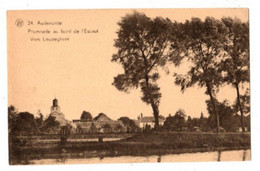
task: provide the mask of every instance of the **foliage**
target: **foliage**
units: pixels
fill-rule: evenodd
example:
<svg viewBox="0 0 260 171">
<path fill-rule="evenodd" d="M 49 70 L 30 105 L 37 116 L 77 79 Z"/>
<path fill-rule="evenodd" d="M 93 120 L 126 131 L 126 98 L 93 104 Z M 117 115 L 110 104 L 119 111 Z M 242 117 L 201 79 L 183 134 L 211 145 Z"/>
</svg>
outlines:
<svg viewBox="0 0 260 171">
<path fill-rule="evenodd" d="M 187 125 L 186 123 L 188 130 L 193 130 L 194 129 L 194 125 L 190 116 L 188 116 L 187 121 Z"/>
<path fill-rule="evenodd" d="M 198 18 L 194 18 L 190 21 L 186 21 L 181 28 L 185 37 L 181 42 L 186 45 L 183 49 L 185 56 L 191 64 L 190 70 L 188 71 L 187 75 L 179 75 L 175 73 L 174 75 L 176 78 L 175 83 L 181 86 L 181 91 L 183 91 L 187 88 L 194 86 L 196 83 L 200 87 L 210 86 L 212 92 L 215 92 L 220 83 L 221 74 L 218 70 L 219 60 L 221 56 L 221 47 L 222 49 L 221 39 L 223 39 L 223 25 L 220 21 L 213 18 L 207 17 L 204 22 Z"/>
<path fill-rule="evenodd" d="M 12 105 L 8 107 L 8 123 L 9 133 L 23 135 L 38 134 L 43 132 L 43 116 L 41 112 L 39 110 L 38 114 L 39 116 L 35 118 L 34 115 L 28 112 L 18 112 L 16 108 Z"/>
<path fill-rule="evenodd" d="M 122 122 L 126 128 L 127 130 L 127 132 L 136 132 L 140 131 L 140 128 L 135 124 L 134 120 L 131 119 L 127 117 L 121 117 L 117 120 L 121 121 L 122 121 Z"/>
<path fill-rule="evenodd" d="M 214 102 L 216 98 L 216 94 L 220 85 L 222 80 L 222 76 L 220 70 L 220 62 L 222 55 L 222 42 L 225 37 L 223 33 L 225 28 L 222 22 L 213 18 L 207 17 L 204 22 L 198 18 L 192 18 L 191 21 L 187 21 L 182 25 L 181 30 L 183 30 L 182 34 L 184 34 L 182 41 L 186 48 L 182 48 L 185 57 L 191 64 L 190 68 L 186 75 L 177 74 L 177 73 L 174 74 L 175 80 L 175 84 L 181 86 L 182 93 L 187 88 L 197 85 L 200 87 L 206 87 L 206 94 L 210 96 L 210 98 L 213 108 L 213 112 L 216 117 L 217 123 L 217 128 L 219 127 L 218 114 L 215 110 L 215 106 Z"/>
<path fill-rule="evenodd" d="M 124 127 L 120 124 L 117 124 L 115 128 L 115 131 L 118 132 L 123 132 L 124 131 Z"/>
<path fill-rule="evenodd" d="M 92 116 L 90 112 L 87 111 L 83 111 L 81 115 L 81 120 L 92 120 Z"/>
<path fill-rule="evenodd" d="M 159 125 L 158 119 L 159 113 L 158 107 L 160 102 L 161 95 L 159 85 L 158 87 L 157 81 L 160 77 L 158 70 L 159 67 L 164 68 L 168 58 L 173 55 L 174 49 L 170 45 L 170 34 L 171 24 L 172 24 L 170 20 L 159 17 L 152 19 L 143 14 L 136 12 L 132 13 L 134 14 L 129 14 L 122 18 L 118 24 L 120 28 L 117 33 L 118 37 L 115 41 L 114 46 L 118 49 L 117 53 L 113 55 L 112 62 L 116 62 L 122 65 L 124 73 L 114 77 L 113 85 L 120 91 L 128 92 L 132 89 L 137 89 L 135 88 L 141 87 L 142 95 L 141 99 L 146 103 L 151 105 L 152 107 L 155 119 L 155 126 L 158 127 Z"/>
<path fill-rule="evenodd" d="M 67 135 L 69 135 L 71 133 L 72 127 L 70 124 L 66 124 L 66 125 L 60 127 L 60 134 Z"/>
<path fill-rule="evenodd" d="M 44 124 L 43 129 L 47 132 L 52 133 L 57 132 L 58 129 L 59 131 L 60 123 L 57 121 L 56 121 L 55 117 L 51 116 L 49 116 L 44 122 Z"/>
<path fill-rule="evenodd" d="M 37 131 L 37 125 L 35 120 L 34 115 L 28 112 L 20 112 L 22 113 L 18 113 L 16 119 L 14 123 L 16 124 L 14 126 L 12 132 L 16 134 L 16 133 L 21 134 L 27 134 L 27 135 L 31 134 L 35 134 Z"/>
<path fill-rule="evenodd" d="M 240 125 L 240 123 L 239 118 L 238 120 L 236 116 L 235 118 L 235 113 L 233 109 L 230 106 L 227 101 L 220 102 L 216 101 L 216 109 L 219 115 L 220 122 L 220 126 L 226 130 L 226 131 L 233 132 L 237 131 Z M 206 100 L 208 111 L 209 112 L 211 116 L 209 118 L 209 124 L 213 130 L 215 126 L 214 126 L 216 122 L 214 121 L 215 119 L 215 117 L 212 117 L 213 113 L 212 112 L 212 106 L 210 102 Z"/>
<path fill-rule="evenodd" d="M 186 125 L 186 123 L 185 119 L 186 115 L 184 111 L 180 109 L 174 114 L 176 115 L 172 116 L 168 116 L 165 121 L 163 127 L 164 129 L 172 131 L 182 131 Z"/>
<path fill-rule="evenodd" d="M 186 126 L 187 124 L 187 129 L 190 131 L 198 131 L 207 132 L 209 130 L 208 125 L 208 118 L 203 117 L 203 115 L 199 118 L 192 118 L 192 120 L 190 116 L 188 116 L 187 122 Z"/>
<path fill-rule="evenodd" d="M 205 132 L 209 130 L 209 125 L 208 127 L 207 122 L 208 118 L 205 118 L 203 114 L 204 113 L 201 113 L 201 117 L 199 119 L 199 127 L 201 131 Z"/>
<path fill-rule="evenodd" d="M 246 116 L 245 119 L 245 127 L 247 127 L 247 130 L 250 131 L 251 129 L 251 125 L 250 121 L 251 119 L 250 114 Z"/>
<path fill-rule="evenodd" d="M 243 111 L 244 114 L 246 115 L 250 114 L 250 100 L 249 89 L 247 89 L 243 95 L 240 95 L 240 101 L 241 107 Z M 240 107 L 238 101 L 237 103 L 237 99 L 236 99 L 233 105 L 234 106 L 232 106 L 236 113 L 238 113 L 240 111 Z"/>
<path fill-rule="evenodd" d="M 186 117 L 186 112 L 182 109 L 180 109 L 174 114 L 184 118 Z"/>
<path fill-rule="evenodd" d="M 245 131 L 244 124 L 244 108 L 242 103 L 241 105 L 241 97 L 240 88 L 241 84 L 246 83 L 244 82 L 249 82 L 249 22 L 242 22 L 238 19 L 226 18 L 222 18 L 222 21 L 226 27 L 224 35 L 225 35 L 225 42 L 224 40 L 223 45 L 225 52 L 224 54 L 226 58 L 222 63 L 222 69 L 224 72 L 225 77 L 224 78 L 224 83 L 230 84 L 236 88 L 237 95 L 236 104 L 240 112 L 241 118 L 242 130 Z"/>
<path fill-rule="evenodd" d="M 226 27 L 224 35 L 225 35 L 224 45 L 223 46 L 225 51 L 224 56 L 225 54 L 225 59 L 222 63 L 223 67 L 223 71 L 225 71 L 225 79 L 224 81 L 228 84 L 233 84 L 233 85 L 242 83 L 247 82 L 249 82 L 249 24 L 247 21 L 246 23 L 242 22 L 238 19 L 226 18 L 222 18 L 222 21 Z"/>
<path fill-rule="evenodd" d="M 109 133 L 112 132 L 112 127 L 107 123 L 103 125 L 101 126 L 103 127 L 101 127 L 105 133 Z"/>
<path fill-rule="evenodd" d="M 39 132 L 43 132 L 44 131 L 43 128 L 43 124 L 44 120 L 43 119 L 43 115 L 40 111 L 39 109 L 38 113 L 38 117 L 35 118 L 36 123 L 37 127 L 38 134 Z"/>
</svg>

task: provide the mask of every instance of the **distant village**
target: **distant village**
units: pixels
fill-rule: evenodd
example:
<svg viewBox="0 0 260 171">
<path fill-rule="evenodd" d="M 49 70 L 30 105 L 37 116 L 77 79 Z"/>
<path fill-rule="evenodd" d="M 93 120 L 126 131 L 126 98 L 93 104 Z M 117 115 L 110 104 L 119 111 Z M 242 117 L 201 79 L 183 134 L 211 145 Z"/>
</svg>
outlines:
<svg viewBox="0 0 260 171">
<path fill-rule="evenodd" d="M 38 113 L 39 116 L 35 116 L 28 112 L 18 112 L 14 106 L 9 106 L 8 109 L 9 131 L 16 135 L 30 135 L 53 134 L 87 134 L 92 133 L 96 134 L 107 133 L 126 133 L 149 132 L 155 129 L 155 119 L 153 115 L 145 116 L 141 113 L 136 119 L 130 119 L 129 117 L 123 116 L 113 121 L 107 114 L 101 113 L 94 117 L 92 117 L 91 113 L 87 111 L 83 111 L 80 118 L 76 118 L 71 121 L 67 120 L 62 112 L 58 103 L 58 99 L 54 98 L 52 102 L 52 106 L 50 108 L 50 113 L 45 120 L 42 114 Z M 180 109 L 173 115 L 170 114 L 166 117 L 159 115 L 158 119 L 159 123 L 159 129 L 156 129 L 157 131 L 176 132 L 216 132 L 215 118 L 213 114 L 205 117 L 202 112 L 200 118 L 192 118 L 186 115 L 182 109 Z M 242 132 L 240 117 L 238 114 L 233 115 L 231 110 L 227 106 L 220 116 L 221 125 L 220 130 L 222 132 Z M 247 132 L 250 131 L 250 115 L 245 116 L 245 128 Z"/>
<path fill-rule="evenodd" d="M 155 125 L 155 121 L 154 116 L 145 116 L 141 113 L 136 119 L 131 119 L 127 117 L 121 117 L 117 120 L 113 120 L 103 113 L 99 113 L 98 115 L 94 117 L 87 111 L 83 111 L 79 119 L 75 119 L 71 121 L 66 120 L 64 114 L 62 113 L 58 104 L 58 100 L 55 98 L 51 107 L 51 112 L 49 116 L 55 118 L 55 120 L 59 122 L 60 127 L 67 126 L 71 126 L 70 132 L 78 134 L 93 133 L 124 133 L 141 132 L 148 131 L 153 129 Z M 159 125 L 163 130 L 172 131 L 196 131 L 203 132 L 214 131 L 214 127 L 209 126 L 213 125 L 210 117 L 208 118 L 204 117 L 202 112 L 200 118 L 193 118 L 192 120 L 190 116 L 186 116 L 184 110 L 180 110 L 175 113 L 174 117 L 170 115 L 166 118 L 159 114 Z M 222 125 L 221 130 L 223 132 L 241 132 L 240 119 L 240 115 L 235 115 L 232 125 L 230 122 L 225 125 Z M 246 131 L 249 131 L 250 127 L 250 116 L 246 117 L 247 124 Z M 49 132 L 56 133 L 61 129 L 53 129 Z"/>
<path fill-rule="evenodd" d="M 77 133 L 115 133 L 132 132 L 136 132 L 147 129 L 152 129 L 154 126 L 154 117 L 152 116 L 145 116 L 141 113 L 136 120 L 129 119 L 128 117 L 122 117 L 115 121 L 110 118 L 106 114 L 102 113 L 99 113 L 97 117 L 92 118 L 92 116 L 89 112 L 83 111 L 83 112 L 80 119 L 76 119 L 71 122 L 71 121 L 66 120 L 64 114 L 61 112 L 60 107 L 58 104 L 58 100 L 55 98 L 51 107 L 51 112 L 49 116 L 50 117 L 54 117 L 56 121 L 58 121 L 60 125 L 60 126 L 71 125 L 73 129 L 72 132 Z M 159 125 L 161 126 L 163 125 L 165 121 L 165 117 L 164 117 L 160 115 L 159 118 Z"/>
</svg>

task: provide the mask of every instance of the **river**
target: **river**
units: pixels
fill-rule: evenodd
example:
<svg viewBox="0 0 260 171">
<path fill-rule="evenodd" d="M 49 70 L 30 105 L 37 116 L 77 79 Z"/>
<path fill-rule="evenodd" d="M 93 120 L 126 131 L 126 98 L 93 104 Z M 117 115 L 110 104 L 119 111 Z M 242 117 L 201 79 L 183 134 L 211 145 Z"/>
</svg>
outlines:
<svg viewBox="0 0 260 171">
<path fill-rule="evenodd" d="M 204 152 L 191 153 L 175 154 L 159 155 L 145 156 L 147 157 L 139 156 L 126 156 L 108 157 L 98 158 L 100 157 L 88 158 L 69 158 L 65 157 L 57 159 L 46 159 L 32 160 L 28 162 L 31 164 L 80 164 L 101 163 L 130 163 L 151 162 L 197 162 L 218 161 L 246 161 L 251 159 L 251 150 L 234 150 L 230 151 L 226 151 Z"/>
</svg>

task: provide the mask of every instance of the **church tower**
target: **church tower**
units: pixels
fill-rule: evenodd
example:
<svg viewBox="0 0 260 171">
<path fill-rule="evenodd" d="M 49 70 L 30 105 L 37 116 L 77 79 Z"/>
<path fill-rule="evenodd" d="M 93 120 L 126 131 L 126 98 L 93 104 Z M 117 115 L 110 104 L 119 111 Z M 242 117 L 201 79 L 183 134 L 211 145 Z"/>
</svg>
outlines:
<svg viewBox="0 0 260 171">
<path fill-rule="evenodd" d="M 55 98 L 53 101 L 53 105 L 51 107 L 51 113 L 54 112 L 58 112 L 59 114 L 60 110 L 60 107 L 58 105 L 58 100 Z"/>
<path fill-rule="evenodd" d="M 70 123 L 67 119 L 66 121 L 64 114 L 60 111 L 60 108 L 58 104 L 58 100 L 55 98 L 54 100 L 53 98 L 51 109 L 50 107 L 51 112 L 49 116 L 50 117 L 54 117 L 56 121 L 58 121 L 60 124 L 60 126 L 63 126 L 67 124 L 71 124 Z"/>
</svg>

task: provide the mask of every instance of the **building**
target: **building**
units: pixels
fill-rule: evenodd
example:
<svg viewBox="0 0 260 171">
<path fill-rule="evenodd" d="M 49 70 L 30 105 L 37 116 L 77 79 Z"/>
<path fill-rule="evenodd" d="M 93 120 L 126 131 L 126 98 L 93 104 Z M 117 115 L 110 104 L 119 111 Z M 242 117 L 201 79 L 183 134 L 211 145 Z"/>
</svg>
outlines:
<svg viewBox="0 0 260 171">
<path fill-rule="evenodd" d="M 97 132 L 97 130 L 93 122 L 92 121 L 80 119 L 81 120 L 73 120 L 73 124 L 77 125 L 76 126 L 76 128 L 75 132 L 78 133 L 93 133 Z"/>
<path fill-rule="evenodd" d="M 58 100 L 55 98 L 53 101 L 52 105 L 50 109 L 50 113 L 49 117 L 54 117 L 56 121 L 58 121 L 60 124 L 60 126 L 64 126 L 71 123 L 69 122 L 71 121 L 69 121 L 65 119 L 65 115 L 60 111 L 60 107 L 58 105 Z"/>
<path fill-rule="evenodd" d="M 136 122 L 136 125 L 143 129 L 148 128 L 146 127 L 153 128 L 154 128 L 155 124 L 155 121 L 154 116 L 143 116 L 142 112 L 141 114 L 135 122 Z M 165 119 L 164 117 L 160 115 L 159 118 L 159 124 L 161 127 L 164 123 Z"/>
<path fill-rule="evenodd" d="M 106 114 L 102 113 L 99 114 L 99 115 L 93 118 L 93 120 L 87 120 L 83 119 L 77 120 L 73 120 L 73 123 L 76 124 L 76 132 L 79 133 L 114 133 L 125 132 L 126 129 L 121 121 L 115 121 L 109 118 Z"/>
</svg>

